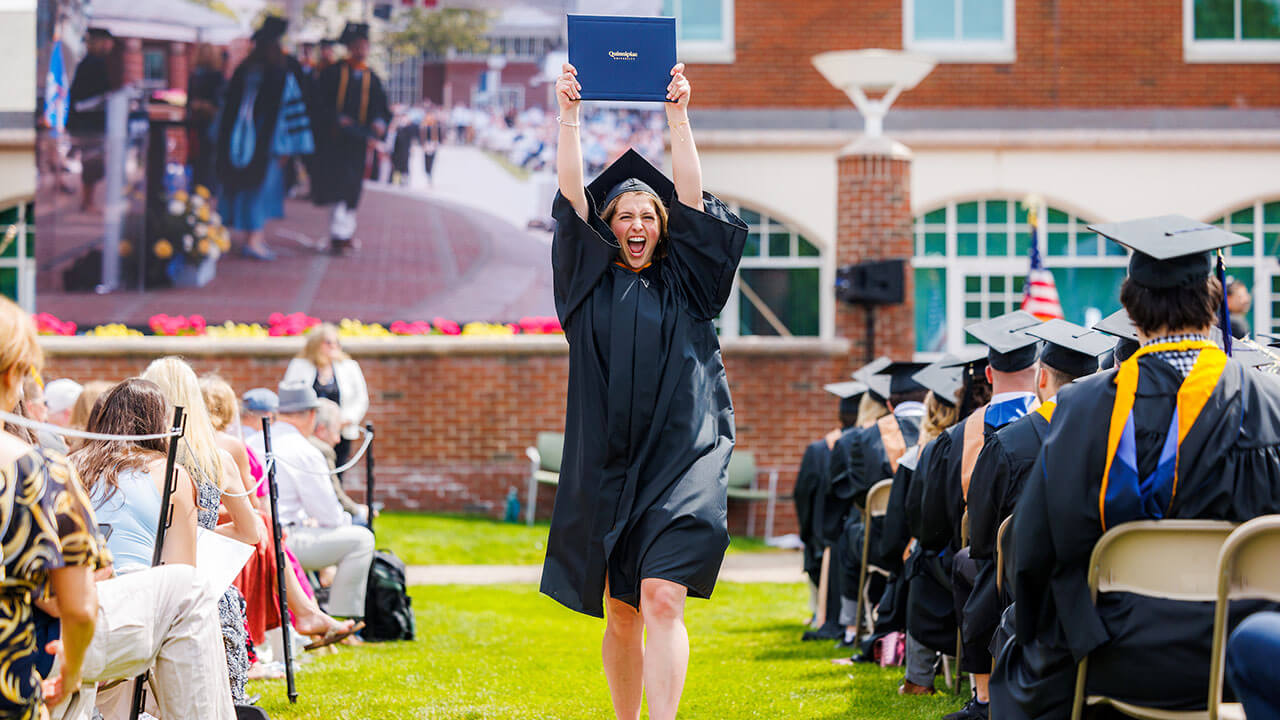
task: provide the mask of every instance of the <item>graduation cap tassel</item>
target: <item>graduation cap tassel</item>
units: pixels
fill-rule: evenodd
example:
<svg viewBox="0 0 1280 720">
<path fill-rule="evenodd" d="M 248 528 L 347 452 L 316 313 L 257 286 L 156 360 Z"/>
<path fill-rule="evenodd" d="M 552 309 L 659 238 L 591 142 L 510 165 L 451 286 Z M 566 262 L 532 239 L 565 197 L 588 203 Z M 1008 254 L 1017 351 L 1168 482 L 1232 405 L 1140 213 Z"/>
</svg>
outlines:
<svg viewBox="0 0 1280 720">
<path fill-rule="evenodd" d="M 1222 292 L 1222 305 L 1220 309 L 1220 328 L 1222 332 L 1224 349 L 1228 356 L 1232 355 L 1232 348 L 1233 338 L 1231 330 L 1231 322 L 1229 308 L 1227 302 L 1227 293 L 1225 263 L 1222 251 L 1218 249 L 1217 254 L 1216 272 Z"/>
</svg>

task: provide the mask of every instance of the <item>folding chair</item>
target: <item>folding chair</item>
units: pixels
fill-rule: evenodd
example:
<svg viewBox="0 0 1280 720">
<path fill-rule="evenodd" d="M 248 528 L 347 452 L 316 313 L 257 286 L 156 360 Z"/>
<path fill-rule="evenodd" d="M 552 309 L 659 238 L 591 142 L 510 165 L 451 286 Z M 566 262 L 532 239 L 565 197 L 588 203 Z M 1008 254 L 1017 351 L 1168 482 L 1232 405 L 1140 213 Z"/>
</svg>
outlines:
<svg viewBox="0 0 1280 720">
<path fill-rule="evenodd" d="M 1280 601 L 1280 570 L 1277 566 L 1277 560 L 1280 556 L 1280 515 L 1269 515 L 1253 519 L 1239 526 L 1227 539 L 1221 550 L 1218 561 L 1219 572 L 1214 624 L 1208 704 L 1208 716 L 1210 720 L 1227 719 L 1242 720 L 1245 716 L 1240 703 L 1221 703 L 1223 683 L 1229 600 L 1245 598 Z"/>
<path fill-rule="evenodd" d="M 766 516 L 765 539 L 772 537 L 777 496 L 777 484 L 778 474 L 776 470 L 769 471 L 769 486 L 767 490 L 761 490 L 756 487 L 759 471 L 756 465 L 754 452 L 735 449 L 731 456 L 728 468 L 728 485 L 727 496 L 729 500 L 741 500 L 750 503 L 758 501 L 767 501 Z M 747 537 L 755 536 L 755 516 L 748 505 Z"/>
<path fill-rule="evenodd" d="M 562 461 L 564 438 L 562 433 L 542 432 L 537 435 L 536 447 L 526 447 L 526 455 L 532 464 L 528 481 L 526 509 L 526 523 L 533 526 L 535 518 L 538 486 L 542 483 L 557 486 Z"/>
<path fill-rule="evenodd" d="M 862 513 L 864 533 L 861 555 L 855 626 L 855 643 L 861 643 L 865 616 L 865 624 L 869 634 L 873 627 L 873 610 L 869 601 L 867 582 L 869 568 L 884 575 L 889 575 L 883 569 L 869 565 L 869 551 L 872 519 L 885 516 L 887 510 L 893 482 L 891 478 L 880 481 L 872 486 L 866 496 Z"/>
<path fill-rule="evenodd" d="M 1003 592 L 1003 588 L 1005 573 L 1005 564 L 1009 559 L 1009 550 L 1005 549 L 1006 537 L 1006 533 L 1010 530 L 1010 526 L 1012 521 L 1012 514 L 1003 520 L 998 529 L 996 543 L 996 582 L 997 590 Z"/>
<path fill-rule="evenodd" d="M 1179 601 L 1212 601 L 1217 598 L 1219 553 L 1235 526 L 1230 522 L 1205 520 L 1163 520 L 1124 523 L 1106 532 L 1096 543 L 1090 559 L 1088 581 L 1094 603 L 1099 593 L 1124 592 Z M 1089 661 L 1087 656 L 1079 663 L 1071 717 L 1080 720 L 1085 705 L 1107 704 L 1128 716 L 1150 720 L 1202 720 L 1210 717 L 1208 710 L 1176 711 L 1145 707 L 1102 696 L 1085 696 Z"/>
</svg>

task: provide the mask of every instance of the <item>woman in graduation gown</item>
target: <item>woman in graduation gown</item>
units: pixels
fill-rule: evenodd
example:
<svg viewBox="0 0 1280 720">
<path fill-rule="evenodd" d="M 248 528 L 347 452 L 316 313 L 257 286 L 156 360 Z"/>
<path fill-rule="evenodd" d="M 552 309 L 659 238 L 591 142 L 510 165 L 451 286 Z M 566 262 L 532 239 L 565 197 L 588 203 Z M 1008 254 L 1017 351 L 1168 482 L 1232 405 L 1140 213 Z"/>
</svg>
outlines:
<svg viewBox="0 0 1280 720">
<path fill-rule="evenodd" d="M 992 677 L 992 713 L 1002 718 L 1068 718 L 1078 660 L 1090 657 L 1087 692 L 1166 709 L 1204 709 L 1207 696 L 1213 604 L 1179 602 L 1118 592 L 1102 594 L 1092 603 L 1087 581 L 1088 562 L 1096 542 L 1108 530 L 1128 521 L 1172 518 L 1240 521 L 1280 511 L 1280 381 L 1229 358 L 1206 337 L 1221 302 L 1220 284 L 1210 277 L 1210 249 L 1235 242 L 1227 233 L 1199 223 L 1170 224 L 1170 217 L 1090 228 L 1135 249 L 1120 297 L 1141 336 L 1143 347 L 1116 369 L 1086 378 L 1061 389 L 1043 450 L 1026 481 L 1013 518 L 1015 638 L 1002 647 Z M 1155 259 L 1156 243 L 1200 250 L 1171 258 Z"/>
<path fill-rule="evenodd" d="M 686 596 L 710 597 L 726 548 L 727 467 L 734 440 L 733 410 L 712 320 L 726 303 L 748 229 L 721 201 L 702 191 L 700 166 L 687 117 L 690 88 L 681 64 L 673 67 L 666 108 L 672 135 L 673 183 L 631 149 L 584 189 L 578 122 L 581 90 L 568 63 L 557 82 L 560 130 L 557 162 L 560 191 L 552 207 L 557 226 L 552 247 L 555 301 L 571 349 L 564 454 L 541 585 L 542 591 L 573 610 L 599 617 L 608 608 L 602 657 L 617 717 L 638 719 L 643 691 L 652 718 L 675 718 L 690 652 L 682 614 Z"/>
</svg>

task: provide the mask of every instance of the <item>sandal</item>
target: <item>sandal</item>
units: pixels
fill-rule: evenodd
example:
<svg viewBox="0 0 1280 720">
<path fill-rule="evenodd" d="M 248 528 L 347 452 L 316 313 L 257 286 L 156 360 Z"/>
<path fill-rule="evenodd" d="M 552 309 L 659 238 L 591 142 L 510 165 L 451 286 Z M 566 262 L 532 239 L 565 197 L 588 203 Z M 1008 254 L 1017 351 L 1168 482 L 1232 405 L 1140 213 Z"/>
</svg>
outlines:
<svg viewBox="0 0 1280 720">
<path fill-rule="evenodd" d="M 365 627 L 364 621 L 355 622 L 348 630 L 332 630 L 328 631 L 319 639 L 305 646 L 304 650 L 308 651 L 317 649 L 331 645 L 341 641 L 351 636 Z"/>
</svg>

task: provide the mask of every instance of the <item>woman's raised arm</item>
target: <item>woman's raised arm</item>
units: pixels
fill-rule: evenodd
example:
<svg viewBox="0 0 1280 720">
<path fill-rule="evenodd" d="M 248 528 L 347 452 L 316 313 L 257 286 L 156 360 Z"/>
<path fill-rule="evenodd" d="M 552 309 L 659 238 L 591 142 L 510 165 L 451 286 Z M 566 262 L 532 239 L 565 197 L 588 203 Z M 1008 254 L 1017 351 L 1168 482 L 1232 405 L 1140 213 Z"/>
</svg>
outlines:
<svg viewBox="0 0 1280 720">
<path fill-rule="evenodd" d="M 672 79 L 668 86 L 668 102 L 665 106 L 668 124 L 671 131 L 671 148 L 673 179 L 678 199 L 686 205 L 702 211 L 702 176 L 700 163 L 687 112 L 691 93 L 691 86 L 684 74 L 684 63 L 679 63 L 671 69 Z"/>
<path fill-rule="evenodd" d="M 589 209 L 584 187 L 583 163 L 579 129 L 581 99 L 580 92 L 581 88 L 576 79 L 576 70 L 570 63 L 563 63 L 561 76 L 556 81 L 556 96 L 560 113 L 558 118 L 559 128 L 557 154 L 557 170 L 559 189 L 580 217 L 586 220 Z"/>
</svg>

